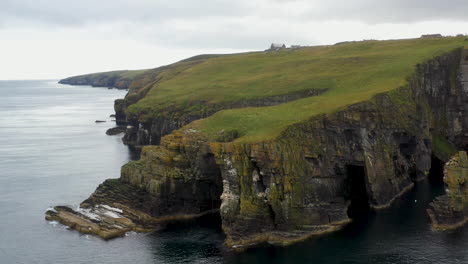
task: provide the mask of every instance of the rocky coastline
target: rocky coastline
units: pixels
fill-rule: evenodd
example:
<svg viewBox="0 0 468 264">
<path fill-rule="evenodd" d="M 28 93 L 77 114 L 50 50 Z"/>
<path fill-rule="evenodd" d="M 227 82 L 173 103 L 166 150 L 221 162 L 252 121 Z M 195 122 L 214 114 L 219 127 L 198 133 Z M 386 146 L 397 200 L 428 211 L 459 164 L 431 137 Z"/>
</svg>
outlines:
<svg viewBox="0 0 468 264">
<path fill-rule="evenodd" d="M 46 213 L 48 220 L 55 220 L 83 232 L 90 232 L 106 238 L 122 235 L 123 230 L 154 230 L 164 221 L 196 216 L 220 210 L 227 246 L 237 248 L 261 242 L 288 244 L 319 234 L 336 230 L 352 220 L 349 211 L 352 206 L 367 206 L 377 209 L 383 208 L 412 187 L 414 182 L 425 178 L 428 174 L 433 157 L 446 162 L 459 149 L 468 149 L 468 70 L 465 50 L 458 49 L 418 65 L 407 85 L 330 114 L 321 115 L 289 127 L 274 140 L 259 143 L 215 142 L 209 140 L 192 121 L 203 117 L 198 115 L 187 119 L 156 119 L 146 124 L 124 115 L 130 103 L 128 98 L 116 101 L 115 108 L 118 119 L 125 118 L 129 125 L 126 129 L 124 139 L 130 145 L 143 146 L 140 160 L 128 163 L 122 167 L 120 180 L 105 181 L 80 207 L 102 216 L 102 204 L 120 211 L 114 222 L 103 216 L 97 223 L 84 214 L 59 207 Z M 437 200 L 433 205 L 434 219 L 440 219 Z"/>
</svg>

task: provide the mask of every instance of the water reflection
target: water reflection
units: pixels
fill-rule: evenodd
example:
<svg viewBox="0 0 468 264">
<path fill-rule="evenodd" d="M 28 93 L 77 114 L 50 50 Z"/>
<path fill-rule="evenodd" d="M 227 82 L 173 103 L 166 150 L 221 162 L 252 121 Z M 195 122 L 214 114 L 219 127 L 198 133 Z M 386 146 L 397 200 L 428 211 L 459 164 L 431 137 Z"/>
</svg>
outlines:
<svg viewBox="0 0 468 264">
<path fill-rule="evenodd" d="M 184 220 L 169 224 L 161 231 L 155 232 L 151 235 L 152 241 L 152 250 L 156 260 L 160 260 L 164 263 L 220 263 L 222 259 L 223 244 L 224 236 L 221 229 L 221 219 L 219 214 L 210 214 L 194 220 Z"/>
</svg>

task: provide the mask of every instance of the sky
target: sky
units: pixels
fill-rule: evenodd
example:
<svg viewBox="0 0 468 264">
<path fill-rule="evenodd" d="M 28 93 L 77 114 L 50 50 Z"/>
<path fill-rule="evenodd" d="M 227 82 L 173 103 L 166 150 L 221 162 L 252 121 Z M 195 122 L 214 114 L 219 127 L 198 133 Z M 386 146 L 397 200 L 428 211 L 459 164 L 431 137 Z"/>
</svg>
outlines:
<svg viewBox="0 0 468 264">
<path fill-rule="evenodd" d="M 468 1 L 464 0 L 308 0 L 159 0 L 0 0 L 0 80 L 27 79 L 58 79 L 81 74 L 114 70 L 155 68 L 198 54 L 233 53 L 267 49 L 272 42 L 303 45 L 324 45 L 344 41 L 371 39 L 394 39 L 418 37 L 423 34 L 437 33 L 452 35 L 468 33 Z"/>
</svg>

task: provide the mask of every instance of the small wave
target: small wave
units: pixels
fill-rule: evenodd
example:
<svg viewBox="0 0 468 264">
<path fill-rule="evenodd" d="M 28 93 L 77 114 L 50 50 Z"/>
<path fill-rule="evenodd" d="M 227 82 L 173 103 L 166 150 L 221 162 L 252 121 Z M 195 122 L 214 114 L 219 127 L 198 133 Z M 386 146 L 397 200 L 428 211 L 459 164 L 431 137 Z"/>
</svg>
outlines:
<svg viewBox="0 0 468 264">
<path fill-rule="evenodd" d="M 49 221 L 48 223 L 54 226 L 54 227 L 58 225 L 60 223 L 57 221 Z"/>
</svg>

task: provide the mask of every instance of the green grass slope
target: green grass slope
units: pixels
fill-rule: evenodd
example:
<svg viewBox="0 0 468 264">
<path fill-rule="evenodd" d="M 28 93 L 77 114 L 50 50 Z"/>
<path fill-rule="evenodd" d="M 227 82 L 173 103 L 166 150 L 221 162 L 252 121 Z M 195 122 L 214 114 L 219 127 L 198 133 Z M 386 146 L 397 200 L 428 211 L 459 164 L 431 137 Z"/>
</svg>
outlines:
<svg viewBox="0 0 468 264">
<path fill-rule="evenodd" d="M 275 95 L 282 95 L 310 89 L 329 89 L 325 93 L 269 107 L 252 107 L 220 111 L 209 117 L 195 122 L 195 126 L 213 137 L 221 130 L 237 130 L 241 136 L 237 141 L 247 142 L 268 140 L 274 138 L 287 126 L 307 119 L 315 115 L 333 112 L 346 106 L 369 99 L 373 96 L 405 85 L 407 78 L 413 74 L 416 65 L 434 57 L 465 45 L 465 38 L 418 39 L 379 41 L 366 41 L 336 45 L 284 50 L 276 52 L 257 52 L 223 56 L 203 57 L 199 60 L 181 61 L 163 72 L 159 81 L 153 85 L 145 97 L 128 109 L 128 115 L 144 117 L 144 121 L 156 116 L 165 109 L 200 104 L 202 108 L 214 104 L 228 104 L 245 100 L 269 97 Z"/>
</svg>

